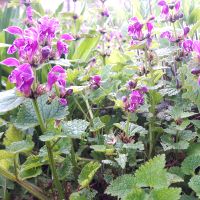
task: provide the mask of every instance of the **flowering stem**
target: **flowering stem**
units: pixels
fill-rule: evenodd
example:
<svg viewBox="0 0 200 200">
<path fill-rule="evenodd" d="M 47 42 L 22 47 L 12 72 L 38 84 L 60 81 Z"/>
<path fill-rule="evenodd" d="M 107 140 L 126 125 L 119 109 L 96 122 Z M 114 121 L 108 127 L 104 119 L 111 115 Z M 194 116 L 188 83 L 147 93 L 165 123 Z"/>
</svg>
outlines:
<svg viewBox="0 0 200 200">
<path fill-rule="evenodd" d="M 49 161 L 50 166 L 53 177 L 53 180 L 56 188 L 59 194 L 60 200 L 61 200 L 65 199 L 62 187 L 60 182 L 59 181 L 54 160 L 53 154 L 51 146 L 51 144 L 48 140 L 45 144 L 47 148 L 48 155 Z M 33 104 L 36 115 L 41 129 L 42 133 L 46 132 L 46 127 L 41 113 L 39 108 L 38 103 L 36 99 L 33 99 Z"/>
<path fill-rule="evenodd" d="M 150 94 L 151 107 L 150 110 L 153 116 L 153 117 L 150 118 L 149 125 L 149 143 L 148 158 L 150 159 L 152 156 L 153 150 L 154 152 L 153 146 L 154 148 L 154 135 L 153 128 L 155 119 L 154 115 L 155 117 L 155 108 L 154 93 L 153 93 L 154 91 L 153 90 Z M 147 70 L 149 68 L 150 73 L 151 77 L 151 82 L 151 86 L 155 86 L 154 79 L 153 71 L 150 65 L 150 61 L 148 66 L 148 55 L 147 48 L 145 48 L 145 70 Z"/>
</svg>

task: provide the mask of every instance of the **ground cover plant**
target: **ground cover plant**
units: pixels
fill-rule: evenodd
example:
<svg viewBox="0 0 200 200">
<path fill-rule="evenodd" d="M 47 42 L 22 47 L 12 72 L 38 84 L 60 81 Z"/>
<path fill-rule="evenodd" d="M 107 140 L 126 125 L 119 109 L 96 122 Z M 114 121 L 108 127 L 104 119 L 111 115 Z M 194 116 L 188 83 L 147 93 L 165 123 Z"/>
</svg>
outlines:
<svg viewBox="0 0 200 200">
<path fill-rule="evenodd" d="M 200 141 L 199 137 L 200 131 L 199 111 L 200 103 L 200 2 L 196 0 L 122 0 L 117 3 L 110 0 L 65 0 L 54 10 L 46 10 L 39 0 L 0 1 L 0 80 L 0 199 L 9 200 L 29 199 L 78 200 L 195 200 L 200 199 Z"/>
</svg>

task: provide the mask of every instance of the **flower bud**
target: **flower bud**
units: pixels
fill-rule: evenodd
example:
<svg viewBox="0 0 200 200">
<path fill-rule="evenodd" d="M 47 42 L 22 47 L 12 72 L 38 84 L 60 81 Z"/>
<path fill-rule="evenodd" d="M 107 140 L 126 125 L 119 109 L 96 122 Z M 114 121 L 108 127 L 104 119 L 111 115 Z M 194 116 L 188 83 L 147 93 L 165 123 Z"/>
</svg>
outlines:
<svg viewBox="0 0 200 200">
<path fill-rule="evenodd" d="M 42 48 L 42 58 L 45 60 L 48 58 L 51 52 L 51 50 L 49 46 L 46 46 Z"/>
<path fill-rule="evenodd" d="M 191 71 L 191 72 L 193 75 L 197 75 L 200 74 L 200 68 L 193 68 Z"/>
</svg>

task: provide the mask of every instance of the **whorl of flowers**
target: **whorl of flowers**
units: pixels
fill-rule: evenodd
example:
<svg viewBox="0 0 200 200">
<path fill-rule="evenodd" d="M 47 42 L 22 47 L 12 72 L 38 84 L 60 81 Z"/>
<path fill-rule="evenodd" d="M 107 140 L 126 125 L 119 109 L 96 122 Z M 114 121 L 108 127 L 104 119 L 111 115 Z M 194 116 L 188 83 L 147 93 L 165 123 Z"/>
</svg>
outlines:
<svg viewBox="0 0 200 200">
<path fill-rule="evenodd" d="M 169 3 L 166 3 L 168 2 L 164 0 L 160 0 L 159 2 L 158 0 L 158 4 L 161 8 L 161 17 L 166 20 L 168 20 L 173 23 L 178 20 L 182 18 L 183 16 L 183 15 L 180 11 L 181 1 L 179 0 L 173 0 Z"/>
<path fill-rule="evenodd" d="M 13 54 L 17 52 L 19 59 L 11 57 L 6 59 L 1 62 L 1 64 L 11 67 L 16 67 L 12 72 L 9 78 L 10 82 L 15 83 L 18 91 L 19 91 L 27 97 L 31 96 L 32 92 L 32 86 L 35 79 L 33 71 L 33 68 L 36 68 L 40 65 L 51 60 L 60 59 L 64 54 L 68 53 L 68 44 L 65 42 L 74 40 L 73 36 L 69 34 L 62 34 L 58 36 L 59 28 L 59 23 L 57 19 L 53 18 L 49 18 L 48 16 L 44 16 L 36 22 L 34 22 L 33 26 L 29 27 L 24 30 L 17 26 L 11 26 L 5 29 L 5 31 L 11 34 L 16 36 L 16 38 L 11 46 L 8 48 L 7 53 L 9 54 Z M 66 84 L 66 77 L 65 70 L 60 66 L 54 66 L 48 75 L 48 90 L 51 90 L 53 85 L 56 84 L 60 90 L 60 96 L 63 97 Z M 27 16 L 32 21 L 32 15 L 31 10 L 27 10 Z M 32 9 L 30 7 L 26 9 Z"/>
<path fill-rule="evenodd" d="M 136 45 L 140 42 L 144 40 L 148 41 L 147 42 L 147 47 L 149 47 L 152 41 L 152 36 L 153 38 L 152 32 L 154 27 L 153 24 L 153 20 L 155 19 L 154 15 L 147 20 L 147 21 L 143 23 L 139 21 L 137 17 L 134 17 L 129 20 L 128 33 L 132 38 L 131 45 Z"/>
<path fill-rule="evenodd" d="M 144 94 L 148 91 L 146 87 L 140 87 L 142 88 L 132 90 L 129 96 L 127 97 L 128 96 L 123 96 L 122 99 L 124 107 L 125 110 L 129 112 L 135 112 L 139 107 L 139 106 L 144 104 Z"/>
</svg>

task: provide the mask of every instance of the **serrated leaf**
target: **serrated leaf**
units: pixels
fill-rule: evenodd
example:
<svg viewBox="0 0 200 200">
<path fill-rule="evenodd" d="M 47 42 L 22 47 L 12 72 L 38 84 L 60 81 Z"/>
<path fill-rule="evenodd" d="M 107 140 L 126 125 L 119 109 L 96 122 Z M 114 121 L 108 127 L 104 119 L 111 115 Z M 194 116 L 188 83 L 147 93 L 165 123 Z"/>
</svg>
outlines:
<svg viewBox="0 0 200 200">
<path fill-rule="evenodd" d="M 167 178 L 169 182 L 169 186 L 170 185 L 173 183 L 184 182 L 183 178 L 182 178 L 179 176 L 175 174 L 169 173 L 167 173 Z"/>
<path fill-rule="evenodd" d="M 157 189 L 159 188 L 163 188 L 168 186 L 167 174 L 165 168 L 164 170 L 165 164 L 165 155 L 159 155 L 150 160 L 143 165 L 136 171 L 135 176 L 137 186 L 142 187 L 152 187 Z"/>
<path fill-rule="evenodd" d="M 162 140 L 161 144 L 164 150 L 165 151 L 173 149 L 179 149 L 177 150 L 187 149 L 189 146 L 189 142 L 185 141 L 182 141 L 184 140 L 178 142 L 174 142 L 172 138 L 168 136 L 164 135 L 165 136 L 161 136 L 161 142 Z"/>
<path fill-rule="evenodd" d="M 147 134 L 146 128 L 145 130 L 143 127 L 142 127 L 138 125 L 131 123 L 129 123 L 128 134 L 126 130 L 127 122 L 121 122 L 119 123 L 115 123 L 114 125 L 125 132 L 126 134 L 130 136 L 133 136 L 137 133 L 141 134 L 139 135 L 143 135 Z"/>
<path fill-rule="evenodd" d="M 119 156 L 120 157 L 116 158 L 115 159 L 119 165 L 122 169 L 125 169 L 126 164 L 127 160 L 127 154 L 119 154 Z"/>
<path fill-rule="evenodd" d="M 193 175 L 195 171 L 196 168 L 200 166 L 200 156 L 198 155 L 193 155 L 186 157 L 182 163 L 181 169 L 184 174 L 189 175 Z"/>
<path fill-rule="evenodd" d="M 14 142 L 21 141 L 23 138 L 23 133 L 12 125 L 11 124 L 7 130 L 6 129 L 5 135 L 5 139 L 4 137 L 3 144 L 6 146 L 8 146 Z"/>
<path fill-rule="evenodd" d="M 71 121 L 65 122 L 62 123 L 63 133 L 67 136 L 73 138 L 80 138 L 85 134 L 85 130 L 86 130 L 89 124 L 89 122 L 79 119 L 81 120 L 78 120 L 76 119 Z"/>
<path fill-rule="evenodd" d="M 58 120 L 63 118 L 68 114 L 67 111 L 67 107 L 63 106 L 59 103 L 58 98 L 56 98 L 52 101 L 50 105 L 48 104 L 47 103 L 48 99 L 48 95 L 44 94 L 46 95 L 39 96 L 37 100 L 41 114 L 42 114 L 43 118 L 45 121 L 49 119 L 58 119 Z M 17 115 L 17 118 L 14 124 L 17 128 L 24 129 L 35 127 L 38 123 L 36 114 L 34 110 L 33 104 L 31 100 L 27 100 L 21 107 Z"/>
<path fill-rule="evenodd" d="M 179 200 L 180 198 L 181 189 L 179 188 L 163 188 L 161 189 L 157 189 L 152 191 L 151 194 L 152 200 Z"/>
<path fill-rule="evenodd" d="M 140 151 L 144 150 L 144 145 L 140 140 L 139 142 L 133 143 L 124 144 L 123 147 L 124 148 L 131 149 L 135 149 Z"/>
<path fill-rule="evenodd" d="M 44 142 L 49 141 L 55 140 L 59 138 L 63 138 L 68 136 L 61 134 L 59 134 L 51 131 L 47 131 L 49 132 L 46 132 L 38 138 L 40 139 L 40 140 Z"/>
<path fill-rule="evenodd" d="M 115 197 L 115 196 L 122 199 L 126 197 L 128 193 L 129 194 L 134 189 L 135 185 L 135 179 L 133 175 L 127 174 L 125 175 L 121 175 L 123 176 L 118 177 L 113 181 L 111 183 L 107 188 L 105 193 Z"/>
<path fill-rule="evenodd" d="M 190 179 L 189 186 L 192 190 L 194 190 L 199 198 L 200 198 L 200 175 L 196 175 L 194 176 Z"/>
<path fill-rule="evenodd" d="M 0 113 L 8 112 L 9 111 L 19 106 L 25 99 L 24 97 L 21 97 L 16 94 L 16 90 L 14 89 L 10 89 L 12 90 L 8 90 L 6 91 L 0 92 Z"/>
<path fill-rule="evenodd" d="M 146 194 L 145 193 L 142 189 L 138 188 L 134 188 L 133 191 L 128 194 L 124 199 L 125 200 L 146 200 L 147 198 Z"/>
<path fill-rule="evenodd" d="M 93 127 L 90 128 L 90 131 L 95 132 L 103 128 L 104 126 L 105 128 L 105 125 L 101 120 L 99 117 L 97 117 L 93 119 Z"/>
<path fill-rule="evenodd" d="M 78 181 L 82 189 L 83 188 L 84 188 L 88 186 L 92 180 L 94 176 L 97 171 L 101 166 L 101 164 L 97 162 L 91 162 L 87 164 L 83 167 L 83 168 L 79 176 Z"/>
<path fill-rule="evenodd" d="M 27 152 L 31 150 L 32 150 L 33 146 L 34 148 L 34 143 L 32 141 L 22 140 L 23 141 L 13 142 L 9 147 L 8 145 L 7 149 L 9 152 L 17 154 L 18 153 Z"/>
</svg>

